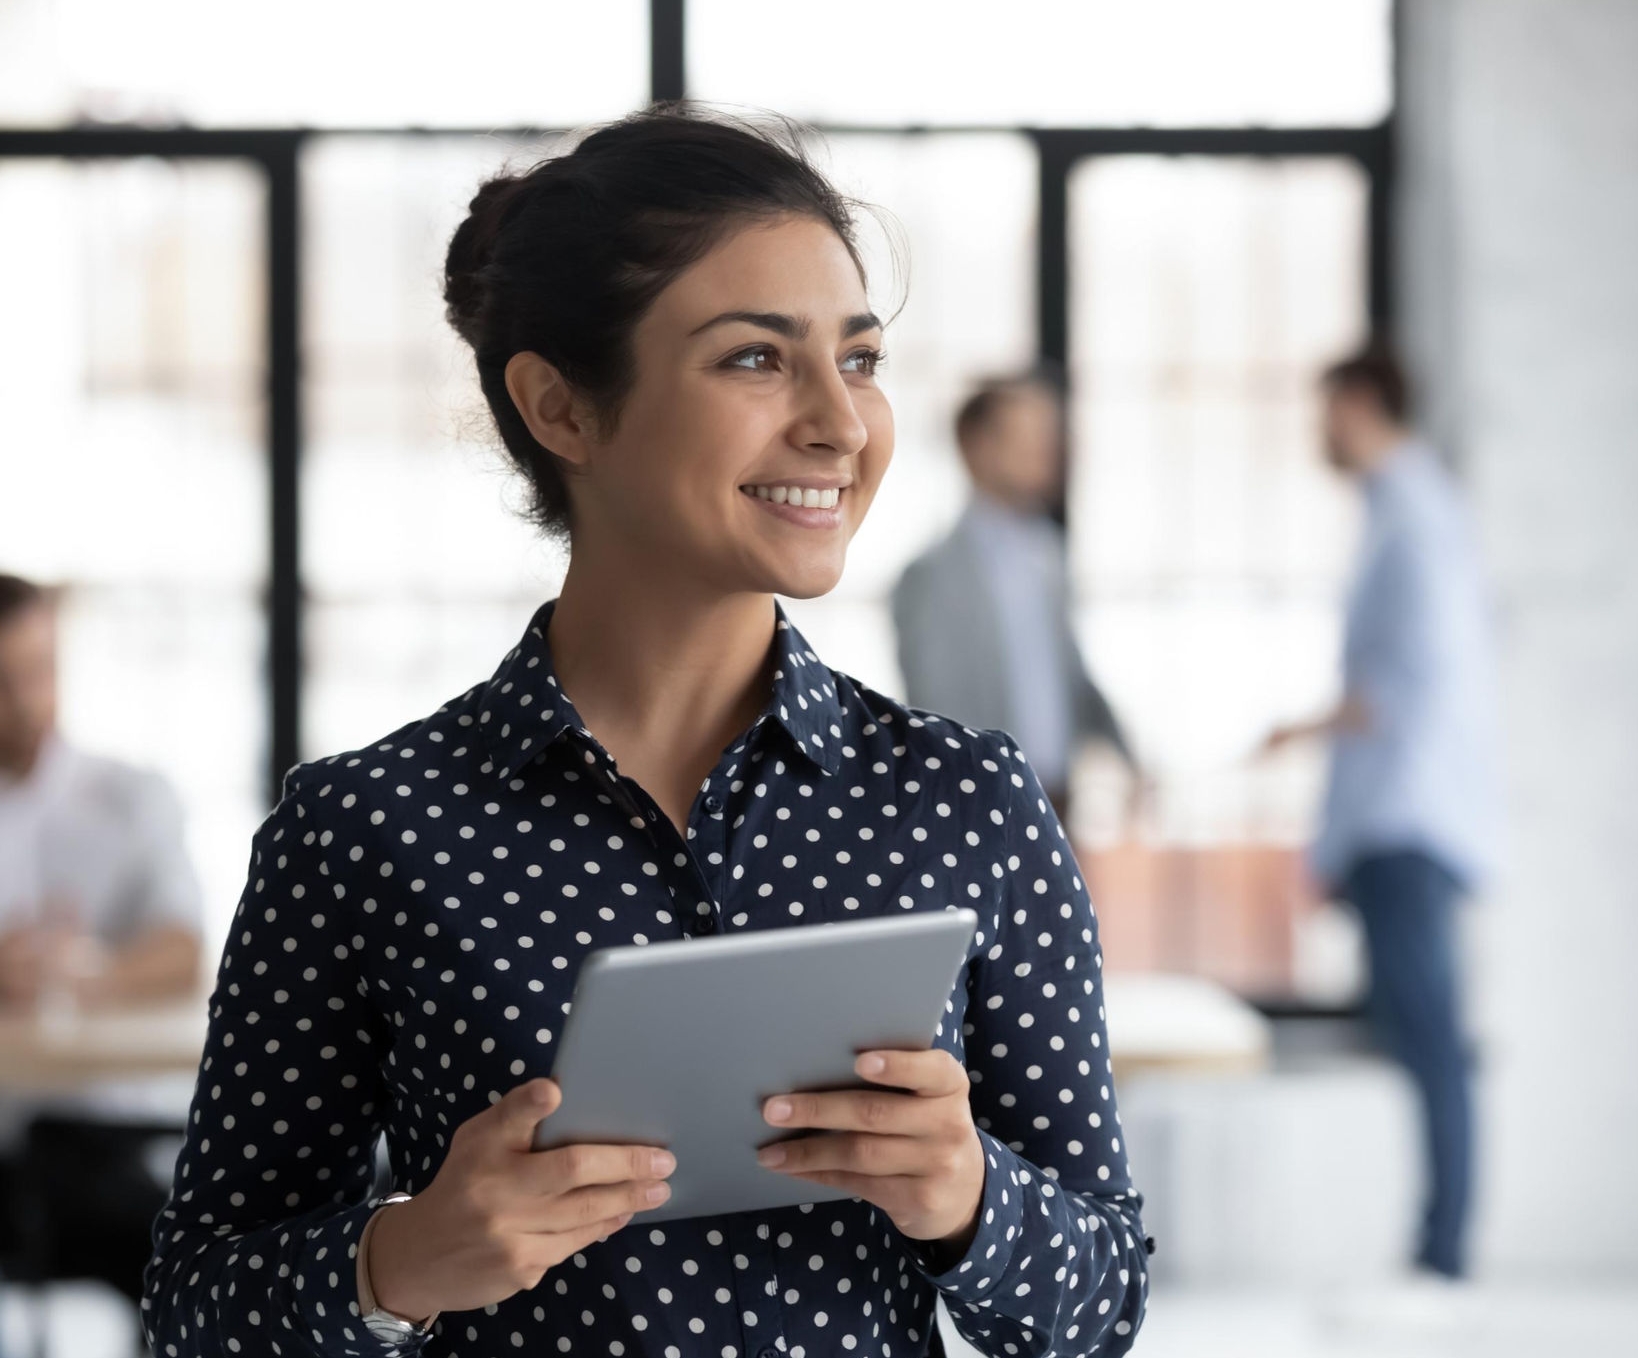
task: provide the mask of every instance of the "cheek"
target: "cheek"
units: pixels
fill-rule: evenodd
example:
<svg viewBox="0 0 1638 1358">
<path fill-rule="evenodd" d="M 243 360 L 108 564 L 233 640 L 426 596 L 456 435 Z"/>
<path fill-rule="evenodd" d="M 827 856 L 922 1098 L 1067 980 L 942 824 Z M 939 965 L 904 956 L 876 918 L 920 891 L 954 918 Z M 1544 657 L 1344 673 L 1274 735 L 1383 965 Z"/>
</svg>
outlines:
<svg viewBox="0 0 1638 1358">
<path fill-rule="evenodd" d="M 867 440 L 861 455 L 861 478 L 868 482 L 872 491 L 879 483 L 892 459 L 895 443 L 895 424 L 892 409 L 885 396 L 879 392 L 873 392 L 869 401 L 860 403 L 858 410 L 867 430 Z"/>
</svg>

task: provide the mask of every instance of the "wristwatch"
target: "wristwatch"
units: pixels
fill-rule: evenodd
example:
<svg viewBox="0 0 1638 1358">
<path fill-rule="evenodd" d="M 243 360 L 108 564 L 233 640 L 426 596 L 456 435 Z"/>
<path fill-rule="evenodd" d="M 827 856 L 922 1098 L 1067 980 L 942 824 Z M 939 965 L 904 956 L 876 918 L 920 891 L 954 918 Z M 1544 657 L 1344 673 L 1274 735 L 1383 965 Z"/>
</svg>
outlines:
<svg viewBox="0 0 1638 1358">
<path fill-rule="evenodd" d="M 374 1228 L 382 1213 L 377 1209 L 367 1220 L 359 1240 L 356 1255 L 356 1278 L 360 1313 L 365 1326 L 375 1338 L 392 1343 L 402 1343 L 421 1339 L 430 1334 L 433 1321 L 437 1318 L 438 1312 L 418 1321 L 380 1307 L 375 1299 L 369 1271 L 369 1245 Z M 369 1205 L 376 1209 L 410 1200 L 412 1194 L 395 1192 L 371 1201 Z"/>
</svg>

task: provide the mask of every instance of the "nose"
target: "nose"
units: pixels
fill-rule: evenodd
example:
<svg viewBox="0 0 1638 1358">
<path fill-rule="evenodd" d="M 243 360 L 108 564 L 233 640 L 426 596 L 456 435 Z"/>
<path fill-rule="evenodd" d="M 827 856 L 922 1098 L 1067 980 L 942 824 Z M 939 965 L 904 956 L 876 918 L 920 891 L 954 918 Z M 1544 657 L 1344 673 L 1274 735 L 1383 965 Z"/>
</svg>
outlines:
<svg viewBox="0 0 1638 1358">
<path fill-rule="evenodd" d="M 804 385 L 800 412 L 790 431 L 790 438 L 794 445 L 808 452 L 830 452 L 844 456 L 856 455 L 868 441 L 868 430 L 855 405 L 852 392 L 834 366 L 826 366 Z"/>
</svg>

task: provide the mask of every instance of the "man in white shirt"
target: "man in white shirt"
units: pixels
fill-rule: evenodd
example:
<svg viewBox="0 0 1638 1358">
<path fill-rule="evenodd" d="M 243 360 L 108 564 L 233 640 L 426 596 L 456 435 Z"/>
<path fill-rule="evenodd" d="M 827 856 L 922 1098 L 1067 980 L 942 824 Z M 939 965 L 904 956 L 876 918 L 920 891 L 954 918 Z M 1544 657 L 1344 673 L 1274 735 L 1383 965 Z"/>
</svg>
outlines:
<svg viewBox="0 0 1638 1358">
<path fill-rule="evenodd" d="M 75 749 L 57 732 L 56 611 L 51 593 L 19 577 L 0 574 L 0 1014 L 68 1007 L 86 1009 L 186 995 L 199 984 L 201 893 L 183 847 L 181 807 L 160 775 Z M 131 1166 L 107 1163 L 125 1143 L 117 1129 L 185 1116 L 188 1092 L 151 1080 L 106 1080 L 75 1091 L 44 1097 L 0 1092 L 0 1157 L 24 1154 L 30 1121 L 47 1116 L 58 1148 L 87 1128 L 85 1157 L 103 1155 L 104 1163 L 82 1163 L 79 1179 L 89 1191 L 102 1175 L 129 1184 Z M 54 1201 L 48 1206 L 57 1227 L 74 1212 L 72 1205 Z M 114 1283 L 128 1290 L 122 1263 Z M 123 1204 L 107 1201 L 106 1211 L 117 1212 Z"/>
<path fill-rule="evenodd" d="M 1342 702 L 1316 721 L 1278 729 L 1269 738 L 1270 749 L 1300 736 L 1327 736 L 1333 749 L 1322 828 L 1309 856 L 1312 873 L 1335 897 L 1349 902 L 1362 918 L 1370 959 L 1372 1016 L 1381 1035 L 1415 1082 L 1423 1105 L 1430 1187 L 1416 1263 L 1445 1278 L 1463 1275 L 1473 1139 L 1469 1065 L 1461 1017 L 1455 909 L 1488 869 L 1496 816 L 1495 728 L 1489 627 L 1476 547 L 1456 483 L 1431 449 L 1407 426 L 1405 382 L 1396 362 L 1384 350 L 1369 350 L 1333 367 L 1325 377 L 1328 456 L 1334 467 L 1358 483 L 1366 499 L 1367 522 L 1346 610 Z"/>
</svg>

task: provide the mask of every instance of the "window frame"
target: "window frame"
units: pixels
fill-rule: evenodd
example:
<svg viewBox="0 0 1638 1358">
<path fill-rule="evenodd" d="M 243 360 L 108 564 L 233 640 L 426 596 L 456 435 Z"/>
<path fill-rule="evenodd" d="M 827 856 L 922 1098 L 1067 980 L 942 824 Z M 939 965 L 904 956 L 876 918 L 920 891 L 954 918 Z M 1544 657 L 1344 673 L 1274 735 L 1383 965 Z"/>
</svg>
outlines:
<svg viewBox="0 0 1638 1358">
<path fill-rule="evenodd" d="M 563 128 L 193 129 L 93 125 L 50 129 L 0 129 L 0 157 L 75 160 L 151 157 L 243 161 L 265 178 L 266 392 L 265 440 L 269 497 L 265 656 L 268 702 L 262 758 L 268 805 L 277 800 L 284 773 L 299 760 L 302 712 L 304 604 L 300 508 L 303 439 L 301 363 L 302 195 L 301 156 L 308 141 L 332 133 L 393 136 L 501 135 L 529 138 L 561 133 Z M 1082 158 L 1130 154 L 1269 158 L 1339 156 L 1356 161 L 1368 179 L 1368 317 L 1377 333 L 1392 333 L 1393 319 L 1394 120 L 1399 88 L 1400 6 L 1395 3 L 1391 19 L 1394 69 L 1389 115 L 1376 126 L 1325 128 L 1073 128 L 819 125 L 820 133 L 937 136 L 1000 131 L 1022 135 L 1034 145 L 1039 164 L 1035 309 L 1036 355 L 1069 371 L 1070 301 L 1069 176 Z M 686 97 L 686 0 L 650 0 L 650 94 L 655 101 Z"/>
</svg>

